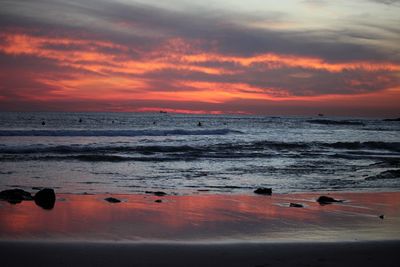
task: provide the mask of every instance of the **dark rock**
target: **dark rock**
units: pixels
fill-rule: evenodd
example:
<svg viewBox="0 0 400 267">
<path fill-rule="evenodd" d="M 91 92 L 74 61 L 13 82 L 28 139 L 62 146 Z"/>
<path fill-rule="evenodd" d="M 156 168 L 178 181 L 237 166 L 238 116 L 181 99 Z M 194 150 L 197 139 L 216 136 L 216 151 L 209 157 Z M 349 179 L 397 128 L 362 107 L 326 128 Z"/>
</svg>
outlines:
<svg viewBox="0 0 400 267">
<path fill-rule="evenodd" d="M 14 204 L 20 203 L 24 200 L 33 200 L 33 198 L 30 193 L 25 191 L 21 189 L 8 189 L 10 190 L 5 190 L 0 192 L 0 200 L 8 201 L 9 203 Z"/>
<path fill-rule="evenodd" d="M 384 215 L 380 215 L 379 217 L 380 219 L 384 219 Z"/>
<path fill-rule="evenodd" d="M 288 206 L 298 208 L 303 208 L 303 205 L 302 204 L 294 203 L 290 203 L 290 205 Z"/>
<path fill-rule="evenodd" d="M 34 197 L 35 204 L 36 204 L 44 209 L 48 209 L 49 210 L 54 208 L 56 197 L 54 190 L 50 188 L 44 188 L 36 193 Z"/>
<path fill-rule="evenodd" d="M 343 200 L 337 200 L 331 197 L 325 196 L 320 196 L 317 200 L 318 203 L 322 205 L 326 204 L 330 204 L 336 202 L 343 202 Z"/>
<path fill-rule="evenodd" d="M 160 199 L 155 200 L 156 203 L 162 203 L 162 200 Z"/>
<path fill-rule="evenodd" d="M 105 198 L 105 200 L 111 203 L 120 203 L 121 201 L 121 200 L 111 197 L 107 197 L 109 198 Z"/>
<path fill-rule="evenodd" d="M 167 193 L 160 191 L 145 191 L 146 194 L 153 194 L 157 196 L 163 196 L 167 195 Z"/>
<path fill-rule="evenodd" d="M 258 188 L 253 192 L 257 194 L 267 195 L 271 195 L 272 193 L 272 188 L 268 188 L 261 187 L 259 188 Z"/>
</svg>

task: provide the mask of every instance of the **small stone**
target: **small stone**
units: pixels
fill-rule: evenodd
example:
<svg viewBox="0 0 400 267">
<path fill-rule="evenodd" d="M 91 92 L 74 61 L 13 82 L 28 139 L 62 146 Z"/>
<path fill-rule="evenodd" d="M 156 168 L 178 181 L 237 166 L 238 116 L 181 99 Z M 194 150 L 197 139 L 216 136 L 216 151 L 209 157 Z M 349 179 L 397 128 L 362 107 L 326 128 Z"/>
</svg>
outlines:
<svg viewBox="0 0 400 267">
<path fill-rule="evenodd" d="M 105 198 L 105 200 L 111 203 L 120 203 L 121 201 L 121 200 L 111 197 L 107 197 L 109 198 Z"/>
<path fill-rule="evenodd" d="M 0 192 L 0 200 L 4 200 L 7 201 L 12 204 L 16 204 L 20 203 L 24 200 L 33 200 L 33 199 L 30 193 L 25 191 L 21 189 L 8 189 L 10 190 L 5 190 Z"/>
<path fill-rule="evenodd" d="M 322 205 L 329 204 L 336 202 L 343 202 L 343 200 L 337 200 L 331 197 L 325 196 L 320 196 L 317 200 L 318 203 Z"/>
<path fill-rule="evenodd" d="M 267 195 L 271 195 L 272 193 L 272 188 L 268 188 L 261 187 L 259 188 L 258 188 L 253 192 L 257 194 Z"/>
<path fill-rule="evenodd" d="M 303 205 L 302 204 L 294 203 L 290 203 L 290 205 L 288 206 L 298 208 L 303 208 Z"/>
<path fill-rule="evenodd" d="M 54 208 L 56 197 L 54 190 L 50 188 L 44 188 L 35 194 L 34 198 L 35 204 L 36 204 L 44 209 L 48 209 L 49 210 Z"/>
</svg>

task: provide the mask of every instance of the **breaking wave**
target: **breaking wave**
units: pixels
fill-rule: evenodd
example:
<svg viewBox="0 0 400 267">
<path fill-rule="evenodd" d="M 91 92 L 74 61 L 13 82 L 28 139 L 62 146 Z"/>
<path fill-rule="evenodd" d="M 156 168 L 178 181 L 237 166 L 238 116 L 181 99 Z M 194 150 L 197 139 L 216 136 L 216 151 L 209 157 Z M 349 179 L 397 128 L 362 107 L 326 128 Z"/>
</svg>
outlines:
<svg viewBox="0 0 400 267">
<path fill-rule="evenodd" d="M 218 135 L 237 134 L 241 134 L 242 132 L 234 130 L 228 129 L 187 130 L 180 129 L 174 129 L 170 130 L 0 130 L 0 136 L 34 136 L 53 137 L 51 136 L 60 137 L 103 137 L 124 137 L 147 136 L 154 136 L 187 135 Z"/>
<path fill-rule="evenodd" d="M 156 161 L 189 160 L 201 158 L 244 158 L 291 157 L 308 156 L 317 157 L 321 155 L 330 155 L 331 157 L 352 158 L 385 157 L 400 156 L 400 142 L 339 142 L 331 143 L 313 142 L 307 143 L 303 142 L 286 142 L 256 141 L 258 142 L 238 143 L 205 144 L 183 145 L 142 145 L 138 146 L 130 145 L 119 146 L 79 145 L 75 144 L 67 145 L 16 145 L 12 146 L 8 145 L 0 145 L 0 160 L 70 160 L 93 161 Z"/>
</svg>

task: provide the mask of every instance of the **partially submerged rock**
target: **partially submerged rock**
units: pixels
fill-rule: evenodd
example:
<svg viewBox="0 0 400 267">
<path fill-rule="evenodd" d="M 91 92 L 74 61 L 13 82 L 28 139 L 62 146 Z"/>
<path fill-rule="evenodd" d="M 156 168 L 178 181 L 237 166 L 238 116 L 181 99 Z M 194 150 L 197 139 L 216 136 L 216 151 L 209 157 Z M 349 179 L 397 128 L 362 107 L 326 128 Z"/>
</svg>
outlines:
<svg viewBox="0 0 400 267">
<path fill-rule="evenodd" d="M 290 205 L 288 206 L 298 208 L 303 208 L 303 205 L 298 203 L 290 203 Z"/>
<path fill-rule="evenodd" d="M 318 203 L 322 205 L 326 204 L 330 204 L 336 202 L 343 202 L 343 200 L 337 200 L 331 197 L 325 196 L 320 196 L 317 200 Z"/>
<path fill-rule="evenodd" d="M 122 201 L 116 198 L 110 197 L 107 198 L 105 198 L 105 200 L 111 203 L 119 203 Z"/>
<path fill-rule="evenodd" d="M 56 198 L 56 196 L 54 190 L 50 188 L 44 188 L 36 193 L 34 197 L 35 204 L 36 204 L 44 209 L 53 209 L 55 204 Z"/>
<path fill-rule="evenodd" d="M 24 200 L 33 200 L 33 199 L 32 195 L 28 192 L 21 189 L 8 189 L 10 190 L 5 190 L 0 192 L 0 200 L 8 201 L 9 203 L 14 204 L 20 203 Z"/>
<path fill-rule="evenodd" d="M 258 188 L 253 192 L 257 194 L 267 195 L 271 195 L 272 193 L 272 188 L 271 188 L 259 187 L 261 188 Z"/>
</svg>

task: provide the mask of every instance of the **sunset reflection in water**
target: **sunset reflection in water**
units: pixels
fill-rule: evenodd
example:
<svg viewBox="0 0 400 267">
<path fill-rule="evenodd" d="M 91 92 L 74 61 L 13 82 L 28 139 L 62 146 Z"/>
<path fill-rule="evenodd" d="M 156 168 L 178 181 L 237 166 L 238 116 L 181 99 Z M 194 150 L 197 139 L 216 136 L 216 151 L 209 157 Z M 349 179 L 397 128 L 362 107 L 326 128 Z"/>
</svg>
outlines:
<svg viewBox="0 0 400 267">
<path fill-rule="evenodd" d="M 335 198 L 347 200 L 343 203 L 321 206 L 314 200 L 320 195 L 314 194 L 279 194 L 271 196 L 233 195 L 201 195 L 156 197 L 151 195 L 115 195 L 123 202 L 114 204 L 104 201 L 105 195 L 59 195 L 54 210 L 45 210 L 28 201 L 15 205 L 0 201 L 0 240 L 60 240 L 171 241 L 263 241 L 267 242 L 296 240 L 300 241 L 361 240 L 398 239 L 400 235 L 400 193 L 331 193 Z M 289 208 L 289 202 L 302 203 L 305 208 Z M 162 199 L 162 203 L 155 203 L 156 199 Z M 382 214 L 386 215 L 383 220 L 378 217 Z"/>
</svg>

